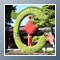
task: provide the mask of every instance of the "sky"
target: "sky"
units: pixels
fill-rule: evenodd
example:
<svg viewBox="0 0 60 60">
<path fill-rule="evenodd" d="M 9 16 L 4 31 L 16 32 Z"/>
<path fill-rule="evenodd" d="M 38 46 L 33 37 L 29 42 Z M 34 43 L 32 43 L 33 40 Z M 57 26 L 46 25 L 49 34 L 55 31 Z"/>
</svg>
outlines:
<svg viewBox="0 0 60 60">
<path fill-rule="evenodd" d="M 19 12 L 27 7 L 32 6 L 39 7 L 40 8 L 44 5 L 42 4 L 38 5 L 40 4 L 27 4 L 25 5 L 14 5 L 12 6 L 16 6 L 16 12 Z"/>
<path fill-rule="evenodd" d="M 16 11 L 15 9 L 16 13 L 19 12 L 24 9 L 28 7 L 33 6 L 41 8 L 43 5 L 44 4 L 38 4 L 40 5 L 36 4 L 35 5 L 33 4 L 28 4 L 24 5 L 14 5 L 12 6 L 16 6 Z M 29 20 L 27 16 L 25 19 L 24 17 L 24 21 L 23 19 L 20 26 L 22 26 L 26 25 L 26 24 Z M 12 18 L 13 22 L 15 22 L 14 18 L 13 20 Z M 11 23 L 12 27 L 14 24 Z"/>
</svg>

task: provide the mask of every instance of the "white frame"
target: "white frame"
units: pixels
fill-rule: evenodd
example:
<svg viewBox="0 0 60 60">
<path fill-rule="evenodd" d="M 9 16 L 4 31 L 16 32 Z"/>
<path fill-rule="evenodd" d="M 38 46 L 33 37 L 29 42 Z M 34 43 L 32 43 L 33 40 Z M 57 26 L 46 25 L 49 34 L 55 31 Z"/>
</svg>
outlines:
<svg viewBox="0 0 60 60">
<path fill-rule="evenodd" d="M 56 4 L 4 4 L 4 56 L 56 56 Z M 55 55 L 6 55 L 5 52 L 5 5 L 30 5 L 28 6 L 33 5 L 55 5 Z"/>
</svg>

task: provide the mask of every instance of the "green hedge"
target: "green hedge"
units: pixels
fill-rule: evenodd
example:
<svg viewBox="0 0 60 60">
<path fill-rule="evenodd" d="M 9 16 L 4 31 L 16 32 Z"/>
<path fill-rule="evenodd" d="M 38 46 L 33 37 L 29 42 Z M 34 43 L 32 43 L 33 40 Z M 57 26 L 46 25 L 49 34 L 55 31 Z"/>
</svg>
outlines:
<svg viewBox="0 0 60 60">
<path fill-rule="evenodd" d="M 40 12 L 41 13 L 42 13 L 41 10 L 35 7 L 29 7 L 21 11 L 17 18 L 15 23 L 14 26 L 13 33 L 15 42 L 17 46 L 22 52 L 27 53 L 33 53 L 40 50 L 45 44 L 47 39 L 43 34 L 39 39 L 37 44 L 33 46 L 29 47 L 24 44 L 23 43 L 21 40 L 19 32 L 19 27 L 21 23 L 21 22 L 26 16 L 30 15 L 37 16 L 38 19 L 40 15 L 41 16 Z M 43 24 L 43 23 L 42 22 L 42 24 Z"/>
</svg>

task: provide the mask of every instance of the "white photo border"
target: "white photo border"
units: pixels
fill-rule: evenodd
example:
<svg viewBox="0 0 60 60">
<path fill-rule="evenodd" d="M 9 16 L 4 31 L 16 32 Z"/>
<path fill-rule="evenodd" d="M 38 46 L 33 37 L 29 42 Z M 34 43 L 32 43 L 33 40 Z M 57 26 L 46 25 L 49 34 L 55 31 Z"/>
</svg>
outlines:
<svg viewBox="0 0 60 60">
<path fill-rule="evenodd" d="M 4 4 L 4 56 L 56 56 L 56 4 Z M 6 55 L 5 52 L 5 5 L 30 5 L 28 6 L 33 5 L 55 5 L 55 55 Z"/>
</svg>

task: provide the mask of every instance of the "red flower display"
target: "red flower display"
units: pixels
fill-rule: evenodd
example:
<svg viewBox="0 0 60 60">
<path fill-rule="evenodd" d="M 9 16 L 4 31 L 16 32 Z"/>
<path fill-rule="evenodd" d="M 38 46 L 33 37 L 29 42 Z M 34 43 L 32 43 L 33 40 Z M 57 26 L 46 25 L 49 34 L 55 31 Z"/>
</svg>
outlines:
<svg viewBox="0 0 60 60">
<path fill-rule="evenodd" d="M 34 22 L 29 21 L 23 29 L 26 33 L 30 34 L 34 33 L 34 31 L 38 28 L 32 23 Z"/>
</svg>

